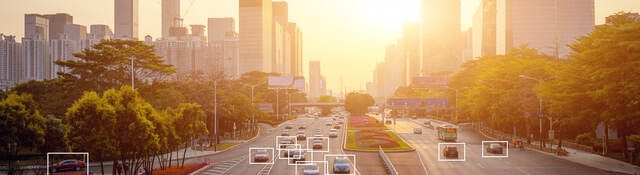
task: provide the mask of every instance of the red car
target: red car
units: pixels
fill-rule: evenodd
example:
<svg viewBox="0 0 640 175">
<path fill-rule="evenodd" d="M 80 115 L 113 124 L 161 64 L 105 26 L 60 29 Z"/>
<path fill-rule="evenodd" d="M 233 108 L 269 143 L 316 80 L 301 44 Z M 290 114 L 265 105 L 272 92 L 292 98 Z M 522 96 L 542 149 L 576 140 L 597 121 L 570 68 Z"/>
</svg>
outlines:
<svg viewBox="0 0 640 175">
<path fill-rule="evenodd" d="M 75 171 L 80 171 L 81 168 L 85 168 L 86 165 L 84 161 L 76 160 L 63 160 L 53 166 L 51 170 L 53 172 L 70 171 L 68 170 Z"/>
</svg>

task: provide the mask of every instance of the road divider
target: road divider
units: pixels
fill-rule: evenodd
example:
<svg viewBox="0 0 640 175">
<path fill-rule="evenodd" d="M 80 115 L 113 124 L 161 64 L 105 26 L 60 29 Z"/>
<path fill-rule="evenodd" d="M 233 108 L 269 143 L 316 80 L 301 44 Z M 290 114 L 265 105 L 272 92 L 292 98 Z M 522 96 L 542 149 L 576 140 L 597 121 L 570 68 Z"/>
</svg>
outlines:
<svg viewBox="0 0 640 175">
<path fill-rule="evenodd" d="M 383 150 L 381 146 L 379 146 L 379 151 L 378 149 L 379 155 L 383 161 L 385 165 L 385 169 L 386 169 L 388 174 L 394 175 L 398 175 L 398 174 L 395 168 L 390 160 Z"/>
</svg>

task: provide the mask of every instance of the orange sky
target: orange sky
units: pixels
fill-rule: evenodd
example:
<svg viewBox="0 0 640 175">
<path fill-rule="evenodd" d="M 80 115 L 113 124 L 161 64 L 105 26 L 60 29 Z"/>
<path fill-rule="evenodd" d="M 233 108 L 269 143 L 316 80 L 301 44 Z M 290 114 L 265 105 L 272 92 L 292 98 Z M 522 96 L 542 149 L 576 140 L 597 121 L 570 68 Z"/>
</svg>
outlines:
<svg viewBox="0 0 640 175">
<path fill-rule="evenodd" d="M 340 75 L 344 80 L 344 85 L 348 90 L 365 89 L 365 81 L 371 81 L 372 71 L 376 63 L 383 60 L 384 48 L 395 41 L 401 34 L 401 24 L 405 21 L 415 21 L 419 19 L 420 0 L 286 0 L 289 4 L 289 20 L 299 24 L 303 33 L 304 45 L 304 70 L 307 77 L 308 60 L 320 60 L 323 74 L 327 79 L 329 89 L 334 91 L 334 96 L 340 92 Z M 83 25 L 98 24 L 107 24 L 113 28 L 113 0 L 0 0 L 0 19 L 2 23 L 0 27 L 0 33 L 23 36 L 24 27 L 23 14 L 28 13 L 68 13 L 74 16 L 74 23 Z M 233 17 L 237 19 L 238 13 L 238 0 L 182 0 L 181 9 L 185 19 L 184 24 L 206 24 L 206 19 L 213 17 Z M 160 0 L 140 0 L 140 36 L 150 35 L 157 39 L 160 33 Z M 596 25 L 604 22 L 604 17 L 618 11 L 640 12 L 640 0 L 596 0 Z M 472 16 L 481 0 L 462 0 L 462 28 L 467 29 L 470 25 Z"/>
</svg>

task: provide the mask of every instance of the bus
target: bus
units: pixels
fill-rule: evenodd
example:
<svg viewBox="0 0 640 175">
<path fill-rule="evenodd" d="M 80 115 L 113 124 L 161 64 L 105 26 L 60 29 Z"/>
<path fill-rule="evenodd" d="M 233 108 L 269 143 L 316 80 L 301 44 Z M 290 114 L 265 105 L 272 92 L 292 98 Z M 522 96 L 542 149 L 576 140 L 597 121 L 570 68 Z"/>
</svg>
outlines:
<svg viewBox="0 0 640 175">
<path fill-rule="evenodd" d="M 455 142 L 457 139 L 457 127 L 453 125 L 442 125 L 437 127 L 437 135 L 439 139 L 444 141 L 447 142 Z"/>
</svg>

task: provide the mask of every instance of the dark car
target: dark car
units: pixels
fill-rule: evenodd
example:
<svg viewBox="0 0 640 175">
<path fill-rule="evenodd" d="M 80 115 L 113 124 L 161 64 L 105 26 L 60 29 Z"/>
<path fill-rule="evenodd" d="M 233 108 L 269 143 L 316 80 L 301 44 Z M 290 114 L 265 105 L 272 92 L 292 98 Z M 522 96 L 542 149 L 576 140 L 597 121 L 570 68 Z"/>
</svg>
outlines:
<svg viewBox="0 0 640 175">
<path fill-rule="evenodd" d="M 284 127 L 286 128 L 284 129 L 290 129 L 294 128 L 290 125 L 288 125 Z"/>
<path fill-rule="evenodd" d="M 443 150 L 443 154 L 445 158 L 458 158 L 458 152 L 457 147 L 453 146 L 446 146 Z"/>
<path fill-rule="evenodd" d="M 290 130 L 285 130 L 287 129 L 281 131 L 281 136 L 290 136 L 289 131 Z"/>
<path fill-rule="evenodd" d="M 293 151 L 291 158 L 292 156 L 293 158 L 291 160 L 292 163 L 297 163 L 299 161 L 304 161 L 306 160 L 303 152 L 301 151 Z"/>
<path fill-rule="evenodd" d="M 322 149 L 323 145 L 323 144 L 322 140 L 314 140 L 313 143 L 313 149 Z"/>
<path fill-rule="evenodd" d="M 296 139 L 297 137 L 297 140 L 305 140 L 306 138 L 305 132 L 303 131 L 298 131 L 297 135 Z"/>
<path fill-rule="evenodd" d="M 350 165 L 349 160 L 345 157 L 338 157 L 334 159 L 333 170 L 334 174 L 350 174 Z"/>
<path fill-rule="evenodd" d="M 52 172 L 71 171 L 80 171 L 80 169 L 85 167 L 86 165 L 84 161 L 74 160 L 64 160 L 54 165 L 51 170 Z"/>
<path fill-rule="evenodd" d="M 340 129 L 342 127 L 340 125 L 336 125 L 332 128 L 336 129 Z"/>
<path fill-rule="evenodd" d="M 293 138 L 281 138 L 279 142 L 280 146 L 280 148 L 284 148 L 288 145 L 286 144 L 292 144 L 295 142 L 291 139 Z"/>
<path fill-rule="evenodd" d="M 496 143 L 491 143 L 493 144 L 489 144 L 489 145 L 486 149 L 487 152 L 497 154 L 503 154 L 503 149 L 501 145 Z"/>
<path fill-rule="evenodd" d="M 297 128 L 300 130 L 303 130 L 307 128 L 305 126 L 301 126 Z"/>
<path fill-rule="evenodd" d="M 269 156 L 266 154 L 268 153 L 267 150 L 261 149 L 259 151 L 258 149 L 254 155 L 254 161 L 257 162 L 267 162 L 269 160 Z"/>
</svg>

